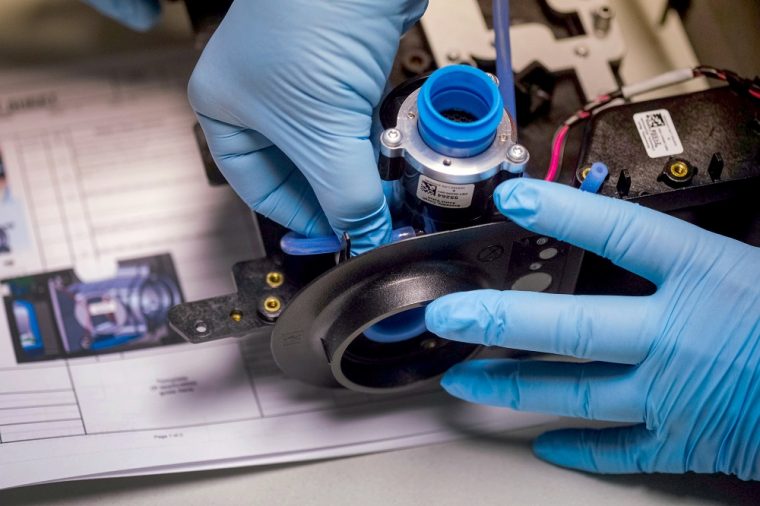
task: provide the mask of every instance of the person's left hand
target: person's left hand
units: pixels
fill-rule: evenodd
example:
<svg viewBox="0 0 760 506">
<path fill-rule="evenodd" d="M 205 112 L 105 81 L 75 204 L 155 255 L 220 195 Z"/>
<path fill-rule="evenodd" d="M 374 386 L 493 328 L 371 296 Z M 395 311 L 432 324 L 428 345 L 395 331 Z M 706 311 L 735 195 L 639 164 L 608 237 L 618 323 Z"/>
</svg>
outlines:
<svg viewBox="0 0 760 506">
<path fill-rule="evenodd" d="M 146 31 L 153 27 L 160 18 L 161 10 L 159 0 L 83 0 L 84 2 L 105 15 L 136 31 Z"/>
</svg>

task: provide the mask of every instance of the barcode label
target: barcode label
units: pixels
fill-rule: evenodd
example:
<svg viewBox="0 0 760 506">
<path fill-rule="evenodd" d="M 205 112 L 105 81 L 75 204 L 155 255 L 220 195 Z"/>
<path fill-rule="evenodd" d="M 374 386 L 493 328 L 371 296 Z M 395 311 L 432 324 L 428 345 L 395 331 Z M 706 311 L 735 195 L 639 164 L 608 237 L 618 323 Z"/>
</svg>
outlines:
<svg viewBox="0 0 760 506">
<path fill-rule="evenodd" d="M 470 184 L 460 185 L 440 182 L 422 175 L 420 175 L 416 195 L 421 200 L 430 204 L 445 208 L 466 208 L 471 205 L 473 197 L 475 184 Z"/>
<path fill-rule="evenodd" d="M 635 113 L 633 119 L 647 153 L 650 158 L 656 158 L 681 154 L 683 151 L 683 147 L 670 114 L 668 110 L 664 109 Z"/>
</svg>

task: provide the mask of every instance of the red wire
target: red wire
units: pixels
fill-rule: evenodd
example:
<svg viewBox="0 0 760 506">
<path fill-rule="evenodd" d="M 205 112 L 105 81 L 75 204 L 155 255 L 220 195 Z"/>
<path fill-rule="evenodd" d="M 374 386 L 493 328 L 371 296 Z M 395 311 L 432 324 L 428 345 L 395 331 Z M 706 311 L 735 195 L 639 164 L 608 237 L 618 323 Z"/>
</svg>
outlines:
<svg viewBox="0 0 760 506">
<path fill-rule="evenodd" d="M 750 89 L 749 92 L 752 96 L 758 99 L 760 99 L 760 91 L 757 91 Z"/>
<path fill-rule="evenodd" d="M 549 168 L 545 177 L 545 180 L 550 181 L 554 181 L 558 174 L 560 162 L 564 141 L 565 138 L 569 130 L 569 125 L 563 125 L 557 133 L 554 140 Z"/>
</svg>

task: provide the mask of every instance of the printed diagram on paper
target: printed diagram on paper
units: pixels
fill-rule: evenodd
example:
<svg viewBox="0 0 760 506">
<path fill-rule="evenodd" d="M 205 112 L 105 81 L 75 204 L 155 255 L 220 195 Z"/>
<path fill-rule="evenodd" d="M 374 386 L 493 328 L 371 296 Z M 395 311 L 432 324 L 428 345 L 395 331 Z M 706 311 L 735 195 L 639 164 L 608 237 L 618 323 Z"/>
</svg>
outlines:
<svg viewBox="0 0 760 506">
<path fill-rule="evenodd" d="M 230 269 L 234 263 L 262 253 L 254 220 L 230 188 L 208 186 L 192 131 L 195 119 L 186 102 L 185 85 L 195 57 L 190 51 L 161 53 L 70 67 L 28 71 L 0 78 L 0 402 L 0 488 L 61 479 L 283 462 L 382 450 L 456 438 L 463 427 L 493 430 L 516 428 L 543 422 L 548 418 L 459 403 L 436 391 L 377 398 L 347 391 L 314 389 L 283 377 L 272 360 L 268 342 L 226 340 L 198 346 L 182 343 L 166 324 L 167 309 L 178 302 L 233 292 Z"/>
</svg>

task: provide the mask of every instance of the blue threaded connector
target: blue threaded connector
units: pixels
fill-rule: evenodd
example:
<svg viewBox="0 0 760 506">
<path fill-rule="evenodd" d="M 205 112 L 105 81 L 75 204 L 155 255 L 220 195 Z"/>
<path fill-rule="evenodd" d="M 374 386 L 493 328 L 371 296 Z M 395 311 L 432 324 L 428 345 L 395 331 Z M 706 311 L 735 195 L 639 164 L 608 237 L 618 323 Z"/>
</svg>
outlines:
<svg viewBox="0 0 760 506">
<path fill-rule="evenodd" d="M 504 104 L 498 87 L 489 75 L 478 69 L 464 65 L 454 65 L 441 68 L 432 73 L 421 88 L 417 101 L 418 113 L 418 129 L 422 138 L 429 147 L 443 155 L 460 158 L 475 156 L 486 150 L 492 143 L 504 113 Z"/>
<path fill-rule="evenodd" d="M 603 162 L 593 163 L 588 173 L 583 180 L 579 190 L 594 193 L 598 193 L 609 173 L 608 167 Z"/>
</svg>

